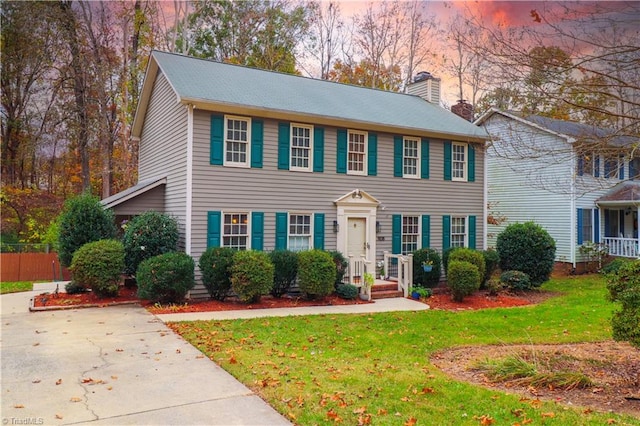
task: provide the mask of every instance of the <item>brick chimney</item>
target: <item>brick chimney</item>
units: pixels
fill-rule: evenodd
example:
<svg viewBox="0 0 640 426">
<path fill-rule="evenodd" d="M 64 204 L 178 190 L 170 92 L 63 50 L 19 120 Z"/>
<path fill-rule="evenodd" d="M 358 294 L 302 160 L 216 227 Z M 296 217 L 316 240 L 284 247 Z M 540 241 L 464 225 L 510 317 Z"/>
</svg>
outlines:
<svg viewBox="0 0 640 426">
<path fill-rule="evenodd" d="M 458 103 L 452 106 L 451 107 L 451 112 L 461 117 L 470 122 L 473 122 L 474 114 L 474 110 L 472 105 L 466 102 L 466 100 L 458 100 Z"/>
<path fill-rule="evenodd" d="M 441 81 L 439 78 L 435 78 L 431 73 L 424 71 L 415 74 L 412 82 L 407 85 L 406 92 L 412 95 L 417 95 L 431 103 L 438 105 L 440 104 L 440 85 Z"/>
</svg>

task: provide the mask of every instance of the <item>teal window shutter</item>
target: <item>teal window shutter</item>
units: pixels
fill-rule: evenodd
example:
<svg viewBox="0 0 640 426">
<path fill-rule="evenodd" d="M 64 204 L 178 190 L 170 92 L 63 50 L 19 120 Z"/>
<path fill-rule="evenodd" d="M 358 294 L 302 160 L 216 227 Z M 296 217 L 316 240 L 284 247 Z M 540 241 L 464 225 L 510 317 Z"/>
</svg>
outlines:
<svg viewBox="0 0 640 426">
<path fill-rule="evenodd" d="M 403 177 L 403 140 L 402 136 L 394 136 L 394 177 Z"/>
<path fill-rule="evenodd" d="M 593 220 L 594 238 L 594 242 L 596 243 L 600 243 L 600 223 L 599 219 L 600 211 L 599 209 L 594 209 L 593 212 Z"/>
<path fill-rule="evenodd" d="M 263 121 L 261 120 L 252 119 L 251 130 L 251 168 L 263 168 Z"/>
<path fill-rule="evenodd" d="M 290 150 L 290 124 L 281 122 L 278 126 L 278 169 L 285 170 L 289 170 Z"/>
<path fill-rule="evenodd" d="M 577 243 L 578 245 L 582 245 L 584 241 L 583 240 L 582 230 L 583 224 L 583 216 L 584 214 L 583 209 L 579 208 L 577 210 Z"/>
<path fill-rule="evenodd" d="M 597 154 L 593 154 L 594 156 L 594 177 L 599 177 L 600 175 L 600 156 Z"/>
<path fill-rule="evenodd" d="M 428 215 L 422 215 L 422 248 L 429 248 L 430 246 L 430 216 Z"/>
<path fill-rule="evenodd" d="M 625 179 L 625 175 L 624 170 L 625 170 L 624 165 L 624 156 L 622 155 L 620 155 L 619 164 L 619 179 L 623 180 Z"/>
<path fill-rule="evenodd" d="M 477 242 L 476 241 L 476 216 L 469 216 L 468 219 L 468 244 L 469 248 L 474 249 L 476 249 Z"/>
<path fill-rule="evenodd" d="M 220 115 L 211 115 L 210 144 L 210 165 L 223 165 L 224 153 L 224 117 Z"/>
<path fill-rule="evenodd" d="M 325 234 L 325 213 L 314 213 L 314 225 L 313 248 L 315 249 L 324 250 Z"/>
<path fill-rule="evenodd" d="M 324 128 L 320 127 L 314 127 L 313 154 L 313 172 L 323 173 L 324 169 Z"/>
<path fill-rule="evenodd" d="M 401 245 L 402 235 L 402 215 L 392 215 L 392 254 L 400 254 L 402 249 L 402 243 Z"/>
<path fill-rule="evenodd" d="M 264 213 L 260 212 L 252 212 L 251 221 L 251 250 L 263 250 L 264 246 Z"/>
<path fill-rule="evenodd" d="M 452 143 L 448 141 L 444 143 L 444 180 L 448 180 L 448 181 L 452 180 Z"/>
<path fill-rule="evenodd" d="M 276 233 L 275 250 L 282 250 L 287 249 L 287 244 L 288 214 L 285 212 L 276 212 Z"/>
<path fill-rule="evenodd" d="M 468 178 L 467 180 L 470 182 L 475 182 L 475 148 L 470 144 L 468 144 Z"/>
<path fill-rule="evenodd" d="M 429 139 L 423 138 L 421 142 L 421 179 L 429 179 L 430 148 L 430 144 Z"/>
<path fill-rule="evenodd" d="M 337 149 L 336 172 L 339 173 L 347 173 L 347 129 L 337 129 Z"/>
<path fill-rule="evenodd" d="M 368 133 L 368 162 L 367 160 L 368 167 L 368 176 L 377 176 L 377 134 L 373 133 Z"/>
<path fill-rule="evenodd" d="M 444 215 L 442 218 L 442 237 L 443 245 L 442 249 L 443 251 L 451 247 L 451 242 L 450 244 L 451 237 L 451 215 Z"/>
<path fill-rule="evenodd" d="M 212 247 L 220 247 L 221 243 L 221 211 L 209 211 L 207 214 L 207 248 Z"/>
<path fill-rule="evenodd" d="M 577 162 L 577 172 L 578 176 L 582 176 L 584 175 L 584 171 L 585 159 L 584 154 L 580 154 L 578 157 Z"/>
</svg>

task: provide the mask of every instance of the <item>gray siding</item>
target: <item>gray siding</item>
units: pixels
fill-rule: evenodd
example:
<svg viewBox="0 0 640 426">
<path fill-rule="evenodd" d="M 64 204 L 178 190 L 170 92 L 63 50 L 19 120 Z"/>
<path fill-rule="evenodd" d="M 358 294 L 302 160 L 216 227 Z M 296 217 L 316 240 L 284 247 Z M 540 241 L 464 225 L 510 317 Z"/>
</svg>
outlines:
<svg viewBox="0 0 640 426">
<path fill-rule="evenodd" d="M 165 189 L 164 185 L 161 185 L 133 198 L 126 201 L 114 207 L 113 210 L 116 215 L 138 215 L 146 211 L 153 211 L 164 212 L 164 199 Z"/>
<path fill-rule="evenodd" d="M 139 181 L 160 176 L 167 176 L 164 204 L 164 211 L 178 219 L 182 238 L 184 238 L 186 209 L 187 137 L 187 110 L 185 106 L 177 102 L 176 96 L 163 74 L 159 74 L 154 84 L 153 95 L 150 100 L 140 141 L 139 166 Z M 184 245 L 183 239 L 180 245 Z"/>
</svg>

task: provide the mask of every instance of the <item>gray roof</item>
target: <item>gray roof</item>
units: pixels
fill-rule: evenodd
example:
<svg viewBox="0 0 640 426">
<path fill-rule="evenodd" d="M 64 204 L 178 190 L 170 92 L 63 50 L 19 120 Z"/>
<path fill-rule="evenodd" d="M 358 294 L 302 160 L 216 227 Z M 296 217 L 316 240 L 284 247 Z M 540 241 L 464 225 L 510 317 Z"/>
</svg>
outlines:
<svg viewBox="0 0 640 426">
<path fill-rule="evenodd" d="M 596 201 L 596 203 L 605 205 L 608 203 L 612 204 L 628 203 L 640 204 L 640 181 L 624 181 L 614 187 Z"/>
<path fill-rule="evenodd" d="M 208 103 L 241 106 L 279 112 L 284 114 L 291 113 L 305 116 L 331 118 L 357 123 L 371 123 L 389 128 L 410 129 L 419 134 L 439 134 L 464 139 L 483 140 L 489 138 L 485 130 L 436 105 L 430 103 L 417 96 L 379 90 L 274 72 L 189 57 L 177 54 L 154 51 L 152 57 L 183 103 Z"/>
</svg>

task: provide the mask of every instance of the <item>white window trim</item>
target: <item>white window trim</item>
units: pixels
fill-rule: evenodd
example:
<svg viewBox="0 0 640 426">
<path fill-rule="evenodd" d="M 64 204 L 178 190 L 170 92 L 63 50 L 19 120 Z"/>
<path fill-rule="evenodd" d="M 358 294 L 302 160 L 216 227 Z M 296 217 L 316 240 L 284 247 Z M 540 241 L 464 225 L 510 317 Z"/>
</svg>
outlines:
<svg viewBox="0 0 640 426">
<path fill-rule="evenodd" d="M 449 235 L 450 243 L 450 247 L 459 247 L 453 245 L 453 220 L 462 218 L 465 219 L 464 239 L 464 243 L 463 247 L 468 248 L 469 246 L 469 216 L 453 215 L 451 217 L 451 223 Z"/>
<path fill-rule="evenodd" d="M 401 250 L 402 252 L 403 238 L 406 234 L 404 232 L 404 217 L 412 217 L 417 218 L 418 233 L 417 234 L 417 242 L 416 246 L 417 250 L 422 248 L 422 214 L 402 214 L 401 217 Z"/>
<path fill-rule="evenodd" d="M 245 214 L 247 215 L 247 245 L 245 250 L 251 250 L 252 230 L 251 212 L 247 211 L 221 211 L 221 222 L 220 245 L 222 247 L 228 247 L 224 245 L 224 240 L 225 236 L 229 236 L 224 232 L 224 226 L 225 224 L 224 219 L 227 214 L 231 215 L 238 214 L 238 215 Z"/>
<path fill-rule="evenodd" d="M 297 123 L 291 123 L 290 126 L 289 156 L 290 168 L 291 171 L 312 172 L 313 170 L 313 162 L 314 138 L 314 126 L 305 124 Z M 309 129 L 310 133 L 309 160 L 309 164 L 307 168 L 301 167 L 293 166 L 293 161 L 292 154 L 291 150 L 293 149 L 293 127 L 305 128 Z"/>
<path fill-rule="evenodd" d="M 595 235 L 594 222 L 595 209 L 589 208 L 583 208 L 583 220 L 580 226 L 580 232 L 582 235 L 583 244 L 586 243 L 593 243 L 595 239 Z M 591 230 L 590 234 L 589 239 L 585 241 L 584 235 L 583 231 L 585 226 L 585 217 L 589 217 Z M 588 211 L 591 214 L 584 214 Z"/>
<path fill-rule="evenodd" d="M 466 143 L 452 142 L 451 169 L 451 173 L 452 181 L 461 181 L 465 182 L 468 181 L 468 144 Z M 463 173 L 463 177 L 458 177 L 454 176 L 454 146 L 460 146 L 464 148 L 464 156 Z M 462 216 L 457 216 L 460 217 Z"/>
<path fill-rule="evenodd" d="M 291 250 L 289 240 L 291 236 L 290 229 L 291 223 L 290 221 L 291 215 L 302 215 L 310 217 L 310 223 L 309 246 L 309 250 L 313 249 L 314 235 L 314 213 L 296 211 L 292 211 L 287 213 L 287 249 Z"/>
<path fill-rule="evenodd" d="M 364 131 L 352 130 L 348 130 L 347 135 L 347 174 L 352 175 L 357 175 L 364 176 L 368 175 L 368 132 Z M 349 154 L 350 152 L 349 147 L 350 135 L 353 134 L 364 135 L 363 141 L 364 147 L 363 171 L 354 171 L 349 169 Z"/>
<path fill-rule="evenodd" d="M 403 152 L 402 159 L 402 168 L 403 178 L 412 179 L 421 179 L 421 140 L 420 138 L 404 136 L 403 139 L 403 144 L 402 148 Z M 404 164 L 405 156 L 405 144 L 407 140 L 416 141 L 417 143 L 417 162 L 416 173 L 415 175 L 405 174 Z"/>
<path fill-rule="evenodd" d="M 231 167 L 250 168 L 251 164 L 251 131 L 252 121 L 250 117 L 237 116 L 231 115 L 224 115 L 223 144 L 223 165 L 226 166 Z M 247 122 L 247 139 L 246 162 L 235 162 L 227 160 L 227 146 L 228 120 L 238 120 Z"/>
</svg>

